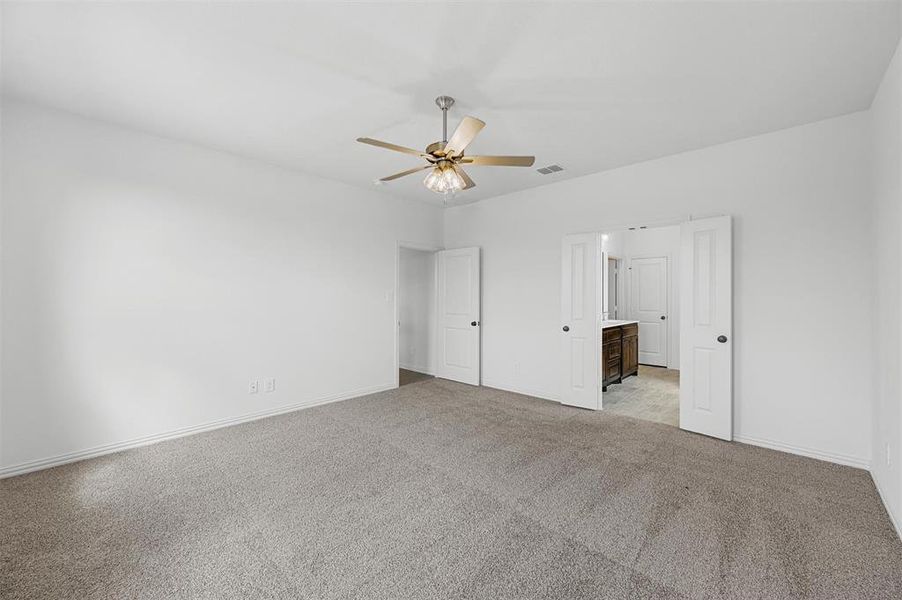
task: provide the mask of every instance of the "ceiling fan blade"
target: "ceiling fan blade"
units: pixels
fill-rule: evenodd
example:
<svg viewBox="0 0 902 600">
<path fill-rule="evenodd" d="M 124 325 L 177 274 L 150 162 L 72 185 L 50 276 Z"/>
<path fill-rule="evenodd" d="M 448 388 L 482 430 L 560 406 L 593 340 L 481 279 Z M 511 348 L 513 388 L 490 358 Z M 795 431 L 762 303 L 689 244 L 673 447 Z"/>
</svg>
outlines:
<svg viewBox="0 0 902 600">
<path fill-rule="evenodd" d="M 464 190 L 472 188 L 476 186 L 475 182 L 470 178 L 462 168 L 455 164 L 451 166 L 458 176 L 464 181 L 465 185 L 462 189 Z"/>
<path fill-rule="evenodd" d="M 473 117 L 465 116 L 448 141 L 444 149 L 446 156 L 452 156 L 461 154 L 464 150 L 473 140 L 476 136 L 485 126 L 484 122 Z"/>
<path fill-rule="evenodd" d="M 528 167 L 533 165 L 535 161 L 535 156 L 464 156 L 458 161 L 462 164 L 471 164 L 477 166 L 511 166 Z"/>
<path fill-rule="evenodd" d="M 361 138 L 357 138 L 357 141 L 366 144 L 412 155 L 424 157 L 429 156 L 425 153 L 414 149 L 390 143 L 377 140 L 370 138 L 363 137 Z"/>
<path fill-rule="evenodd" d="M 394 180 L 405 176 L 410 175 L 423 170 L 434 168 L 434 165 L 427 165 L 423 166 L 420 166 L 385 177 L 384 177 L 379 180 L 385 182 Z"/>
</svg>

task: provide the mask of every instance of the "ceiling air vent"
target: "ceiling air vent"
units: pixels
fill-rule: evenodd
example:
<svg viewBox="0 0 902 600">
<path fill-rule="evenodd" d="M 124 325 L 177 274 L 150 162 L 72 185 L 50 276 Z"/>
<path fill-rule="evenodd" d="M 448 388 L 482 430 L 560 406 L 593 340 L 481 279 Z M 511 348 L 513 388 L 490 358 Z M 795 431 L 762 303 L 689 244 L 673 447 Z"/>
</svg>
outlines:
<svg viewBox="0 0 902 600">
<path fill-rule="evenodd" d="M 553 173 L 559 172 L 564 170 L 562 167 L 556 164 L 555 164 L 537 169 L 537 173 L 538 172 L 543 175 L 547 175 Z"/>
</svg>

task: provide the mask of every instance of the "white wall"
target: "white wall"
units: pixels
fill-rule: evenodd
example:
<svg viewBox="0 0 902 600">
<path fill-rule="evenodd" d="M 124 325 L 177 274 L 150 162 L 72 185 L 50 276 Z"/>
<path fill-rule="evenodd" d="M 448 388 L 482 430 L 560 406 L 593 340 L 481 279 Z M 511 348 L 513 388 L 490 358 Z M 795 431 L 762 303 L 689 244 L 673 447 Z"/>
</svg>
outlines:
<svg viewBox="0 0 902 600">
<path fill-rule="evenodd" d="M 436 282 L 435 277 L 435 253 L 401 247 L 399 251 L 399 311 L 400 367 L 433 375 L 435 371 L 434 356 Z"/>
<path fill-rule="evenodd" d="M 735 430 L 737 438 L 858 465 L 867 465 L 871 456 L 871 327 L 870 272 L 860 267 L 872 259 L 867 113 L 855 114 L 519 192 L 448 210 L 444 221 L 446 247 L 478 245 L 483 248 L 483 383 L 551 398 L 558 396 L 561 237 L 568 233 L 611 230 L 635 224 L 655 225 L 695 215 L 730 214 L 734 216 L 734 378 Z"/>
<path fill-rule="evenodd" d="M 669 310 L 667 315 L 668 351 L 667 367 L 673 369 L 679 369 L 679 329 L 680 319 L 679 298 L 680 226 L 669 226 L 630 230 L 624 232 L 623 246 L 627 270 L 632 268 L 632 260 L 636 258 L 664 257 L 668 259 Z M 632 312 L 632 271 L 628 270 L 625 289 L 625 305 L 630 312 L 626 318 L 635 319 L 636 317 Z"/>
<path fill-rule="evenodd" d="M 873 474 L 890 513 L 894 518 L 898 530 L 902 533 L 902 411 L 902 387 L 899 380 L 902 367 L 902 296 L 900 292 L 900 276 L 902 272 L 902 181 L 902 77 L 902 45 L 896 51 L 870 111 L 873 148 L 875 209 L 874 214 L 874 276 L 876 284 L 874 297 L 874 361 L 875 403 L 873 427 Z"/>
<path fill-rule="evenodd" d="M 439 247 L 442 238 L 441 209 L 287 171 L 214 151 L 106 125 L 62 113 L 6 101 L 2 106 L 2 263 L 2 440 L 0 469 L 194 426 L 392 387 L 395 380 L 395 275 L 398 240 Z M 249 379 L 276 377 L 276 392 L 248 395 Z"/>
<path fill-rule="evenodd" d="M 442 246 L 442 214 L 436 208 L 309 177 L 229 155 L 7 100 L 2 110 L 2 407 L 0 469 L 205 424 L 390 387 L 394 378 L 394 269 L 397 240 Z M 894 467 L 874 466 L 882 490 L 899 512 L 899 336 L 899 107 L 900 68 L 897 54 L 873 110 L 530 190 L 446 211 L 444 245 L 483 247 L 483 377 L 485 384 L 556 398 L 560 237 L 569 232 L 606 230 L 714 213 L 735 215 L 735 424 L 738 437 L 855 464 L 865 463 L 882 452 L 885 439 L 893 445 Z M 872 419 L 869 355 L 848 349 L 878 347 L 877 391 L 880 401 Z M 869 133 L 875 137 L 877 213 L 870 212 Z M 246 394 L 249 379 L 277 377 L 275 393 Z M 874 263 L 881 293 L 873 306 L 870 274 L 858 266 Z M 837 327 L 852 318 L 863 327 Z"/>
</svg>

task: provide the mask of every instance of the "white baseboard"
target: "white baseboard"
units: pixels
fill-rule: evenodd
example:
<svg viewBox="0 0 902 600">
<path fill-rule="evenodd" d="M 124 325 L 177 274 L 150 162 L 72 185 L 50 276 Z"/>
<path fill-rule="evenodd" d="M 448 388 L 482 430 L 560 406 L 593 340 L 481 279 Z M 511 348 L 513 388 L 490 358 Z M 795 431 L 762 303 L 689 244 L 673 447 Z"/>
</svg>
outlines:
<svg viewBox="0 0 902 600">
<path fill-rule="evenodd" d="M 490 380 L 483 380 L 481 383 L 482 386 L 534 397 L 555 402 L 559 402 L 559 399 L 553 394 L 538 390 L 528 389 L 513 384 Z"/>
<path fill-rule="evenodd" d="M 403 369 L 425 374 L 435 376 L 435 374 L 432 369 L 425 367 L 407 364 L 402 364 L 399 365 L 401 369 Z"/>
<path fill-rule="evenodd" d="M 866 470 L 870 470 L 870 460 L 834 453 L 821 451 L 748 436 L 734 436 L 735 441 L 825 461 Z M 483 380 L 483 386 L 535 397 L 556 402 L 560 402 L 558 398 L 553 394 L 536 390 L 527 389 L 513 384 L 490 380 Z"/>
<path fill-rule="evenodd" d="M 121 451 L 234 425 L 325 404 L 380 392 L 396 388 L 396 384 L 392 383 L 347 392 L 246 414 L 234 417 L 229 417 L 191 426 L 112 443 L 0 468 L 0 479 L 10 477 Z"/>
<path fill-rule="evenodd" d="M 749 436 L 734 436 L 735 441 L 825 461 L 866 470 L 870 470 L 870 461 L 856 457 L 806 448 Z M 536 390 L 527 389 L 514 384 L 491 380 L 483 380 L 483 386 L 535 397 L 556 402 L 560 400 L 553 394 Z"/>
<path fill-rule="evenodd" d="M 870 461 L 856 457 L 795 446 L 779 442 L 747 436 L 735 435 L 734 441 L 767 448 L 798 455 L 834 463 L 866 470 L 870 470 Z"/>
<path fill-rule="evenodd" d="M 888 502 L 878 479 L 874 475 L 871 471 L 871 476 L 882 502 L 898 536 L 902 541 L 902 518 L 898 518 L 894 513 L 892 508 Z"/>
</svg>

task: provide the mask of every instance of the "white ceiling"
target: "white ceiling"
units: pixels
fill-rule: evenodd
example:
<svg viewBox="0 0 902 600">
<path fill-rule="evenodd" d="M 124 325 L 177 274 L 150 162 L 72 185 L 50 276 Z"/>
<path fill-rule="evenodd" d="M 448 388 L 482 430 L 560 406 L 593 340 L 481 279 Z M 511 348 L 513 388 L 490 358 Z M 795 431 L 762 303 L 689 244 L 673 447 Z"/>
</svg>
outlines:
<svg viewBox="0 0 902 600">
<path fill-rule="evenodd" d="M 457 97 L 448 128 L 466 113 L 488 122 L 468 154 L 535 154 L 537 167 L 558 162 L 566 171 L 543 177 L 533 169 L 468 167 L 477 187 L 460 195 L 455 202 L 466 202 L 868 108 L 899 36 L 898 2 L 719 2 L 543 3 L 169 3 L 4 3 L 2 7 L 2 79 L 4 94 L 166 136 L 190 141 L 371 189 L 374 179 L 417 165 L 417 158 L 358 144 L 354 138 L 368 136 L 418 148 L 441 138 L 440 112 L 432 102 L 439 93 Z M 438 201 L 416 175 L 377 188 L 420 200 Z"/>
</svg>

